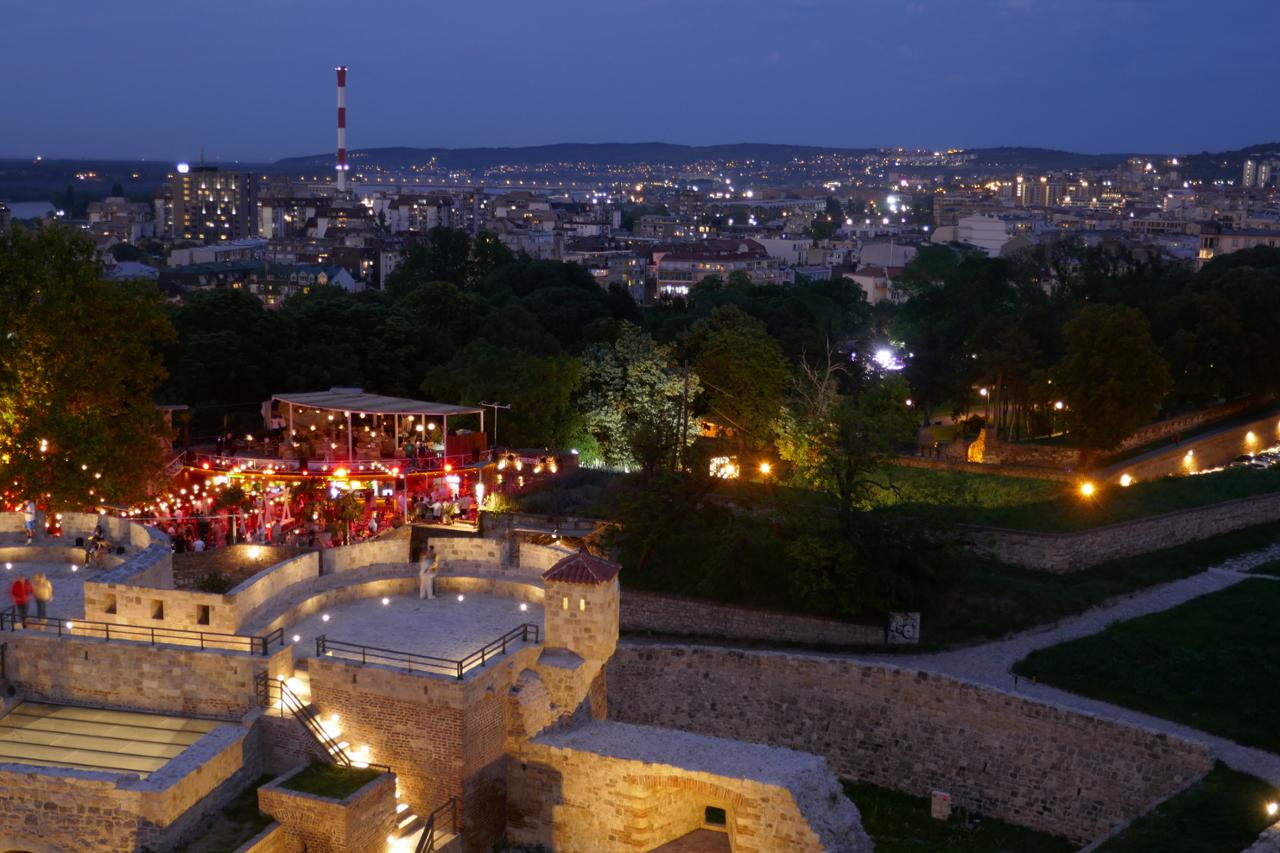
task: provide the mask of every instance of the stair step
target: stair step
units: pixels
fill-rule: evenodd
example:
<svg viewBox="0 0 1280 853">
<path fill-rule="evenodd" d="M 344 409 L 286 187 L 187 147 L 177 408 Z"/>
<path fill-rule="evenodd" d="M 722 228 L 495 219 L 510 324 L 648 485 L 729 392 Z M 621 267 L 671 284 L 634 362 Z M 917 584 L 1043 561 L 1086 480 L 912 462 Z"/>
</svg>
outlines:
<svg viewBox="0 0 1280 853">
<path fill-rule="evenodd" d="M 400 819 L 397 825 L 397 828 L 401 834 L 407 832 L 409 827 L 419 821 L 419 817 L 414 813 L 409 813 L 401 819 Z"/>
</svg>

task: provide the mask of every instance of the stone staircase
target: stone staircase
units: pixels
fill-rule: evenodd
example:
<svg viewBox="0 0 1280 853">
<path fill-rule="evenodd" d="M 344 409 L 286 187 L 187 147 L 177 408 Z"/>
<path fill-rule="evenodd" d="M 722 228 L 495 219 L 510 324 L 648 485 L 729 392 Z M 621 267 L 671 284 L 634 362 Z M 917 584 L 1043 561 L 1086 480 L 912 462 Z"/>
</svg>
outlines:
<svg viewBox="0 0 1280 853">
<path fill-rule="evenodd" d="M 316 734 L 302 716 L 309 714 L 323 729 L 327 737 L 323 739 L 317 736 L 317 745 L 324 749 L 333 763 L 362 768 L 369 766 L 366 753 L 358 749 L 354 750 L 349 742 L 343 739 L 339 718 L 335 715 L 324 719 L 313 703 L 307 659 L 296 660 L 293 674 L 284 680 L 284 685 L 301 706 L 298 710 L 291 709 L 283 696 L 272 706 L 272 710 L 293 710 L 295 718 L 311 733 Z M 395 825 L 387 840 L 390 853 L 418 853 L 418 847 L 427 828 L 427 820 L 418 815 L 407 802 L 402 800 L 398 783 L 396 790 Z M 433 845 L 424 849 L 440 853 L 458 853 L 462 850 L 461 835 L 454 832 L 451 815 L 447 826 L 440 827 L 433 824 Z"/>
</svg>

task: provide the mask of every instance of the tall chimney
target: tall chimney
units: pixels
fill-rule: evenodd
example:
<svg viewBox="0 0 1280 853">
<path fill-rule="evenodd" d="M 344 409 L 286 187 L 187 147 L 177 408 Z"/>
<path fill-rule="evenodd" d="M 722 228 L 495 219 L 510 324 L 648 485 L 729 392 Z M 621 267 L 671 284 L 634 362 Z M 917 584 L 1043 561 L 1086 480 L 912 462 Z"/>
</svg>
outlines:
<svg viewBox="0 0 1280 853">
<path fill-rule="evenodd" d="M 337 66 L 336 70 L 337 80 L 337 155 L 336 159 L 337 185 L 339 192 L 344 192 L 346 188 L 346 173 L 348 169 L 346 157 L 346 118 L 345 91 L 347 66 Z"/>
</svg>

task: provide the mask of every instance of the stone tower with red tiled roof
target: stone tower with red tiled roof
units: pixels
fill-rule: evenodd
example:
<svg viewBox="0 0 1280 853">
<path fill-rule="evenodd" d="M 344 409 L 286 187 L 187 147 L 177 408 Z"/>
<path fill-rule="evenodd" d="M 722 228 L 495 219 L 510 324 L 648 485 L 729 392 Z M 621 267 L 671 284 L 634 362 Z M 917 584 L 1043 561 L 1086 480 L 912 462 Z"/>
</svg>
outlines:
<svg viewBox="0 0 1280 853">
<path fill-rule="evenodd" d="M 543 574 L 546 592 L 544 615 L 545 621 L 545 648 L 569 650 L 587 661 L 603 664 L 615 651 L 619 630 L 619 564 L 581 551 L 564 558 Z"/>
</svg>

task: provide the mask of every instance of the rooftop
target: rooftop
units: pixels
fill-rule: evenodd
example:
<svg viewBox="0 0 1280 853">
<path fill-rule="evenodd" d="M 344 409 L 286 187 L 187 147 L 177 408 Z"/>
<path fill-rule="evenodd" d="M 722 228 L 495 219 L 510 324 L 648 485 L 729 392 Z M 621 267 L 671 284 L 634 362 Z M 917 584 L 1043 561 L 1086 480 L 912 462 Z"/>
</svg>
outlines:
<svg viewBox="0 0 1280 853">
<path fill-rule="evenodd" d="M 441 416 L 479 414 L 483 412 L 483 408 L 462 406 L 378 395 L 364 392 L 362 388 L 334 387 L 327 391 L 275 394 L 272 399 L 298 406 L 345 412 L 388 415 L 404 414 Z"/>
<path fill-rule="evenodd" d="M 619 564 L 591 555 L 583 550 L 559 560 L 554 566 L 542 575 L 544 581 L 553 581 L 584 584 L 600 584 L 609 582 L 617 576 L 621 568 Z"/>
</svg>

